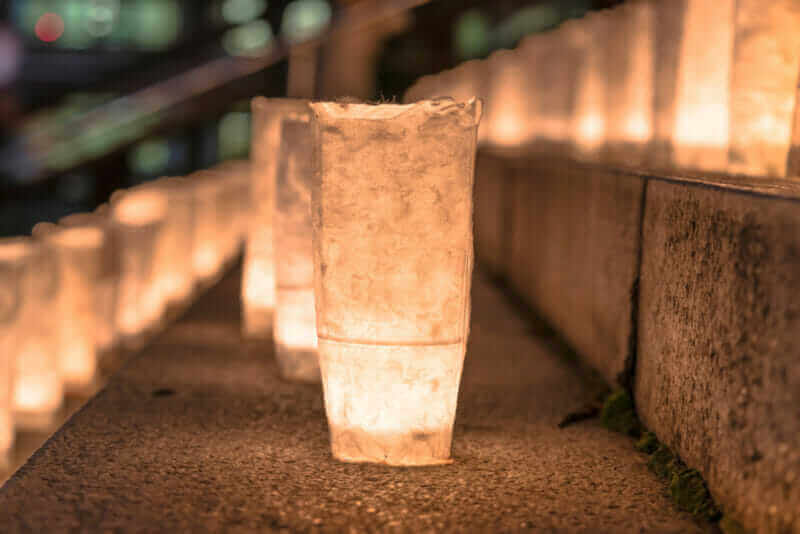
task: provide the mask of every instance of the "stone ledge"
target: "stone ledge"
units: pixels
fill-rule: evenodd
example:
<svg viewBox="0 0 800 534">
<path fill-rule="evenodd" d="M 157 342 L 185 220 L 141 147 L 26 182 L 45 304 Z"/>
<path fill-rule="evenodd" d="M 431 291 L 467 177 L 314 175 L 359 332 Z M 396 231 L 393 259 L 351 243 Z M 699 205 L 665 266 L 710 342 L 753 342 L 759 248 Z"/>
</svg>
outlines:
<svg viewBox="0 0 800 534">
<path fill-rule="evenodd" d="M 643 257 L 640 291 L 638 352 L 635 389 L 638 412 L 644 423 L 687 462 L 701 471 L 717 501 L 755 532 L 800 532 L 800 305 L 800 205 L 798 201 L 683 183 L 652 180 L 648 186 L 644 225 Z"/>
</svg>

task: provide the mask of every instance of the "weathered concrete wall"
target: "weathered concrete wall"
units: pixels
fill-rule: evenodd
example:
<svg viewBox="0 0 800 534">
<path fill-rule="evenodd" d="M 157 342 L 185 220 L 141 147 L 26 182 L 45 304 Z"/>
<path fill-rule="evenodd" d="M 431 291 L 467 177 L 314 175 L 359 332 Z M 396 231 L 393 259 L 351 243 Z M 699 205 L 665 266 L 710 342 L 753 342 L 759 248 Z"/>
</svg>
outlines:
<svg viewBox="0 0 800 534">
<path fill-rule="evenodd" d="M 516 160 L 514 173 L 507 173 L 506 182 L 510 192 L 508 203 L 510 208 L 509 253 L 504 257 L 509 284 L 532 307 L 555 327 L 566 340 L 612 383 L 616 383 L 625 366 L 629 353 L 632 308 L 631 293 L 637 276 L 641 203 L 644 179 L 626 173 L 589 171 L 586 167 L 554 161 Z"/>
<path fill-rule="evenodd" d="M 654 180 L 649 183 L 645 213 L 639 313 L 639 337 L 635 392 L 638 411 L 645 424 L 686 461 L 703 473 L 716 500 L 756 532 L 800 532 L 800 202 L 700 186 Z"/>
</svg>

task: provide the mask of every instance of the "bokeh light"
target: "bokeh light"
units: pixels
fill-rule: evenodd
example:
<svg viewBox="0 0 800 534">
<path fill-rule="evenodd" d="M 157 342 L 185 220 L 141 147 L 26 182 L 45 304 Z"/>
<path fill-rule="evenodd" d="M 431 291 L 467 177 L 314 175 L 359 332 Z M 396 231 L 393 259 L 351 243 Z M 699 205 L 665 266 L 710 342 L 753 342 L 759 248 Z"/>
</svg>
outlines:
<svg viewBox="0 0 800 534">
<path fill-rule="evenodd" d="M 48 43 L 55 42 L 63 35 L 65 27 L 62 17 L 56 13 L 48 12 L 41 16 L 36 23 L 35 28 L 35 35 L 42 41 Z"/>
</svg>

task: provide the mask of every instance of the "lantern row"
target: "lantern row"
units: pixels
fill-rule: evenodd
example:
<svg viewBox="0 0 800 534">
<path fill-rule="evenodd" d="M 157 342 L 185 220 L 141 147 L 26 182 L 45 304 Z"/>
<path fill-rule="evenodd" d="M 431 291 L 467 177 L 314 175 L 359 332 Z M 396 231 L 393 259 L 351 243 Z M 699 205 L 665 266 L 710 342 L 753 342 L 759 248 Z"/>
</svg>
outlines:
<svg viewBox="0 0 800 534">
<path fill-rule="evenodd" d="M 571 20 L 552 30 L 524 38 L 514 50 L 499 50 L 485 60 L 471 60 L 447 71 L 421 78 L 405 93 L 405 102 L 440 96 L 452 96 L 457 99 L 478 96 L 486 101 L 486 116 L 479 133 L 480 142 L 489 146 L 520 147 L 535 143 L 555 144 L 572 156 L 626 165 L 777 177 L 800 177 L 800 157 L 789 154 L 800 147 L 800 115 L 797 109 L 800 56 L 800 4 L 795 0 L 638 0 Z"/>
<path fill-rule="evenodd" d="M 248 225 L 249 183 L 249 162 L 236 160 L 183 178 L 167 177 L 113 193 L 110 200 L 92 213 L 76 213 L 63 218 L 57 224 L 42 222 L 33 227 L 32 235 L 0 239 L 0 460 L 12 447 L 15 429 L 51 430 L 66 393 L 82 396 L 94 390 L 104 358 L 111 358 L 115 347 L 137 348 L 156 330 L 163 327 L 168 307 L 184 307 L 199 289 L 213 282 L 240 251 Z"/>
<path fill-rule="evenodd" d="M 166 178 L 116 193 L 94 213 L 70 215 L 57 224 L 39 223 L 31 236 L 0 240 L 0 339 L 3 343 L 0 391 L 0 453 L 10 447 L 14 425 L 45 424 L 61 404 L 64 391 L 82 391 L 94 381 L 98 357 L 117 344 L 138 348 L 147 334 L 163 324 L 167 305 L 188 303 L 198 290 L 214 282 L 246 242 L 241 291 L 243 337 L 271 342 L 281 375 L 288 380 L 322 383 L 334 457 L 346 461 L 409 465 L 448 464 L 459 385 L 468 332 L 472 263 L 472 189 L 478 125 L 482 107 L 480 101 L 429 100 L 412 105 L 327 103 L 257 97 L 252 101 L 253 127 L 251 161 L 226 164 L 182 178 Z"/>
</svg>

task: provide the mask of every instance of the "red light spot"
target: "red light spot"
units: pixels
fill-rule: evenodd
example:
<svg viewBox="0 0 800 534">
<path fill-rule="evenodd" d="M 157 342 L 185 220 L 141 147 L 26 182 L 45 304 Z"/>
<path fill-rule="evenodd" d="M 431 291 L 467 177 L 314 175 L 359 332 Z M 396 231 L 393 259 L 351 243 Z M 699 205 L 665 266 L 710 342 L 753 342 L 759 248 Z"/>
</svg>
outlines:
<svg viewBox="0 0 800 534">
<path fill-rule="evenodd" d="M 56 41 L 64 33 L 64 23 L 62 18 L 58 14 L 52 13 L 44 13 L 38 20 L 35 26 L 35 34 L 40 40 L 48 43 Z"/>
</svg>

